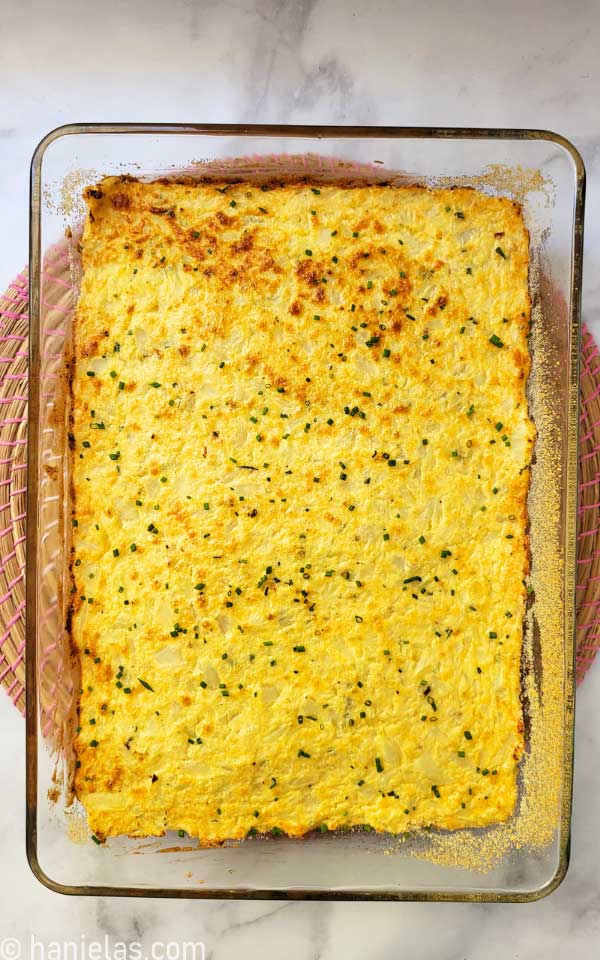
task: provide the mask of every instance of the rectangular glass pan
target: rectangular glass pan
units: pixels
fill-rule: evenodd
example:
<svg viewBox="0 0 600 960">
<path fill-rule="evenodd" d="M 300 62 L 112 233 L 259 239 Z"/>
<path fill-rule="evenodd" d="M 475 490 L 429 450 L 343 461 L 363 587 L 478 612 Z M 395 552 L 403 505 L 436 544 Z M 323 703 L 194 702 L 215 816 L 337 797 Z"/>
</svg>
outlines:
<svg viewBox="0 0 600 960">
<path fill-rule="evenodd" d="M 533 900 L 545 895 L 560 883 L 568 867 L 573 753 L 575 543 L 576 539 L 578 363 L 584 185 L 584 167 L 575 149 L 559 135 L 539 131 L 391 128 L 82 124 L 53 130 L 37 147 L 32 162 L 30 280 L 31 309 L 27 545 L 27 850 L 34 875 L 55 891 L 77 894 L 195 897 L 464 900 Z M 251 838 L 239 844 L 207 849 L 171 834 L 161 838 L 115 838 L 100 847 L 91 842 L 84 819 L 69 795 L 70 737 L 77 683 L 64 624 L 67 566 L 64 525 L 68 435 L 62 411 L 66 352 L 77 285 L 76 227 L 83 214 L 81 188 L 105 175 L 161 176 L 185 171 L 202 176 L 216 170 L 234 177 L 272 175 L 275 168 L 279 177 L 301 173 L 326 180 L 342 175 L 366 182 L 391 178 L 435 185 L 465 184 L 520 200 L 531 236 L 533 325 L 529 400 L 538 435 L 531 480 L 531 595 L 522 668 L 527 749 L 522 763 L 519 805 L 510 824 L 481 830 L 421 833 L 406 839 L 363 833 L 318 834 L 297 842 L 282 838 Z M 67 261 L 70 283 L 56 281 Z"/>
</svg>

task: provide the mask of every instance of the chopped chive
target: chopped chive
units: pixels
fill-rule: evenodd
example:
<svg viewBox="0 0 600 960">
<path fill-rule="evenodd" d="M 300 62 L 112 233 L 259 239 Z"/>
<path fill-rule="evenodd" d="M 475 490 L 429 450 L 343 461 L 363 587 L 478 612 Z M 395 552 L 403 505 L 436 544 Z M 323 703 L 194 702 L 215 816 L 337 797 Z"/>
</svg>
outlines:
<svg viewBox="0 0 600 960">
<path fill-rule="evenodd" d="M 508 259 L 505 253 L 501 247 L 497 246 L 495 249 L 495 252 L 504 259 Z"/>
<path fill-rule="evenodd" d="M 154 692 L 153 688 L 151 686 L 148 682 L 143 679 L 138 677 L 137 679 L 144 688 L 152 692 Z"/>
<path fill-rule="evenodd" d="M 379 773 L 383 772 L 383 765 L 381 759 L 378 757 L 375 758 L 375 763 L 376 769 Z"/>
<path fill-rule="evenodd" d="M 495 346 L 499 348 L 501 348 L 504 346 L 503 342 L 496 334 L 492 334 L 489 339 L 489 342 L 493 344 Z"/>
</svg>

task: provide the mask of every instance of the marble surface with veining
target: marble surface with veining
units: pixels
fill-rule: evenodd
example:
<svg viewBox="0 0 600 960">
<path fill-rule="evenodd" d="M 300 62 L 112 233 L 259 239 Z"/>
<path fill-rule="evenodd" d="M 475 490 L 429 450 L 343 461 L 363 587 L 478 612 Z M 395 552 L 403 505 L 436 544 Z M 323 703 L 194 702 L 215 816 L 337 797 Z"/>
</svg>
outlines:
<svg viewBox="0 0 600 960">
<path fill-rule="evenodd" d="M 583 319 L 600 336 L 600 8 L 599 0 L 454 0 L 365 0 L 361 3 L 338 0 L 107 0 L 101 3 L 84 0 L 0 0 L 3 39 L 0 61 L 0 289 L 27 261 L 28 167 L 35 144 L 50 128 L 71 121 L 199 121 L 548 127 L 570 138 L 583 155 L 588 174 Z M 562 886 L 545 901 L 528 905 L 166 901 L 62 897 L 43 888 L 28 870 L 24 845 L 24 723 L 5 695 L 0 693 L 0 960 L 43 956 L 29 938 L 45 943 L 108 938 L 108 945 L 139 940 L 148 956 L 152 942 L 204 941 L 207 958 L 284 958 L 288 960 L 513 960 L 600 958 L 600 664 L 596 663 L 580 688 L 577 706 L 572 865 Z"/>
</svg>

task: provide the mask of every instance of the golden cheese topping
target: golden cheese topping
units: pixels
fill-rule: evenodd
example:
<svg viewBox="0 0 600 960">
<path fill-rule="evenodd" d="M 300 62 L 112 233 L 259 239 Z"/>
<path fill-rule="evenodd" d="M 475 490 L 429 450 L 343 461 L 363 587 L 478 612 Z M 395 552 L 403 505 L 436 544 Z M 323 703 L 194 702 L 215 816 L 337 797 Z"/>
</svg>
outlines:
<svg viewBox="0 0 600 960">
<path fill-rule="evenodd" d="M 75 324 L 71 386 L 72 602 L 68 624 L 81 664 L 76 789 L 95 835 L 159 835 L 175 829 L 211 842 L 271 831 L 300 836 L 308 831 L 366 825 L 378 831 L 482 826 L 509 818 L 515 805 L 517 767 L 523 748 L 519 677 L 528 553 L 526 497 L 534 431 L 524 394 L 529 367 L 528 236 L 517 204 L 467 189 L 351 185 L 139 182 L 126 177 L 107 179 L 86 191 L 89 212 L 82 241 L 84 273 Z"/>
</svg>

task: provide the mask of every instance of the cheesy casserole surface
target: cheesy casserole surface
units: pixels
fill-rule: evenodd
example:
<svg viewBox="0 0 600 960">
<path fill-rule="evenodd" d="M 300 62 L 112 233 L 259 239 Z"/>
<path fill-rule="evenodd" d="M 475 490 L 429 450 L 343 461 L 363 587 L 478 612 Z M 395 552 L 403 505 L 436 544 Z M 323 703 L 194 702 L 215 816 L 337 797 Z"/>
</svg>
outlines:
<svg viewBox="0 0 600 960">
<path fill-rule="evenodd" d="M 534 432 L 524 394 L 529 367 L 528 237 L 518 204 L 468 189 L 375 186 L 138 181 L 112 177 L 87 190 L 88 215 L 82 240 L 83 278 L 74 326 L 70 386 L 71 638 L 82 665 L 75 788 L 97 839 L 116 834 L 157 835 L 176 829 L 211 843 L 271 831 L 289 834 L 367 824 L 377 831 L 399 832 L 427 825 L 449 828 L 486 825 L 509 818 L 516 803 L 518 762 L 523 750 L 520 667 L 528 553 L 526 497 Z"/>
</svg>

